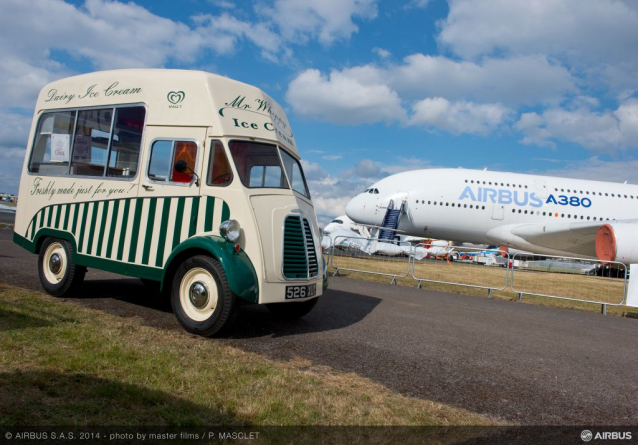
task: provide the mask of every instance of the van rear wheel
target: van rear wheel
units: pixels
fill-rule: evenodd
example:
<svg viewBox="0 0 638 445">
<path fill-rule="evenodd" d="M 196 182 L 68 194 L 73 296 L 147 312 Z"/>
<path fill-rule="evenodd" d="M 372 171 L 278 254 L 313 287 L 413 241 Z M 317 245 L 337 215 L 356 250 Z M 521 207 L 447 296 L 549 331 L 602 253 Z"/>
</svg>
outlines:
<svg viewBox="0 0 638 445">
<path fill-rule="evenodd" d="M 71 294 L 77 289 L 84 279 L 86 268 L 82 266 L 78 266 L 73 263 L 73 254 L 71 244 L 64 240 L 53 238 L 47 238 L 42 245 L 40 251 L 38 259 L 38 270 L 41 283 L 46 292 L 57 297 L 62 297 Z"/>
<path fill-rule="evenodd" d="M 177 270 L 173 280 L 171 292 L 171 302 L 175 315 L 184 329 L 189 332 L 207 337 L 217 334 L 230 327 L 234 319 L 237 305 L 222 267 L 219 262 L 208 256 L 200 255 L 187 259 Z"/>
</svg>

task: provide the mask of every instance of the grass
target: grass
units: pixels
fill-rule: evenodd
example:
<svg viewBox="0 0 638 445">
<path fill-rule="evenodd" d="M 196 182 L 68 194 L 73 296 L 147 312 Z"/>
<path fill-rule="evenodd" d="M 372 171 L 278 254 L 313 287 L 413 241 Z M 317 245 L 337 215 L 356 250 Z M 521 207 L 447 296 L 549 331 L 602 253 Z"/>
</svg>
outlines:
<svg viewBox="0 0 638 445">
<path fill-rule="evenodd" d="M 610 304 L 622 302 L 624 280 L 620 279 L 559 273 L 525 271 L 517 269 L 514 276 L 515 288 L 522 291 L 593 301 L 604 301 Z M 449 264 L 445 261 L 423 261 L 416 264 L 415 275 L 425 279 L 471 284 L 495 288 L 504 286 L 506 269 L 502 268 L 456 262 Z M 343 256 L 335 256 L 334 261 L 335 267 L 359 270 L 373 270 L 388 274 L 405 275 L 407 268 L 407 258 L 367 257 L 359 258 Z M 591 312 L 601 312 L 600 304 L 524 295 L 522 302 L 547 306 L 574 309 Z M 421 287 L 425 289 L 476 296 L 488 297 L 488 289 L 428 282 L 423 281 Z M 391 283 L 392 277 L 341 270 L 338 275 L 368 281 Z M 638 318 L 638 310 L 625 306 L 614 306 L 608 305 L 607 314 L 624 317 Z M 492 291 L 491 297 L 509 301 L 518 301 L 518 293 L 512 291 L 509 285 L 503 291 Z M 416 287 L 418 283 L 409 272 L 407 278 L 397 278 L 396 282 L 399 286 Z M 329 262 L 329 275 L 336 271 Z"/>
<path fill-rule="evenodd" d="M 376 383 L 352 373 L 344 373 L 300 359 L 278 362 L 179 331 L 168 331 L 140 325 L 133 319 L 123 319 L 30 291 L 0 284 L 0 426 L 103 425 L 133 426 L 276 425 L 495 425 L 495 421 L 463 410 L 424 400 L 401 396 Z"/>
</svg>

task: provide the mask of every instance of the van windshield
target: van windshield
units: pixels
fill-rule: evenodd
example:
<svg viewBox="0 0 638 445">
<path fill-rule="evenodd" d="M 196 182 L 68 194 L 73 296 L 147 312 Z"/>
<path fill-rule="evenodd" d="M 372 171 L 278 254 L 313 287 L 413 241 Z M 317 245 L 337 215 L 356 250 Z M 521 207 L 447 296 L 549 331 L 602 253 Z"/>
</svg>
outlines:
<svg viewBox="0 0 638 445">
<path fill-rule="evenodd" d="M 244 186 L 250 188 L 281 188 L 288 189 L 290 188 L 282 167 L 276 145 L 245 141 L 231 141 L 229 144 L 230 151 L 236 166 L 240 178 Z"/>
<path fill-rule="evenodd" d="M 231 141 L 228 145 L 239 176 L 243 185 L 249 188 L 274 188 L 291 189 L 288 180 L 292 181 L 292 189 L 310 199 L 303 172 L 298 161 L 290 155 L 273 144 L 269 144 L 249 141 Z M 281 152 L 281 157 L 277 151 Z"/>
</svg>

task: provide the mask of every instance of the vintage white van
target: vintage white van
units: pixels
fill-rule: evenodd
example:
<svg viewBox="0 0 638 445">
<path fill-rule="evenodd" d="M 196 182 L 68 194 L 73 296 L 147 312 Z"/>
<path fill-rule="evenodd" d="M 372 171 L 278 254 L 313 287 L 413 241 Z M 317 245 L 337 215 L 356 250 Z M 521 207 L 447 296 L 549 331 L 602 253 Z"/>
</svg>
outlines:
<svg viewBox="0 0 638 445">
<path fill-rule="evenodd" d="M 198 71 L 133 69 L 97 72 L 59 80 L 44 87 L 38 97 L 21 180 L 13 241 L 39 256 L 39 274 L 42 285 L 51 294 L 59 297 L 77 289 L 89 267 L 158 282 L 162 289 L 170 291 L 172 305 L 179 322 L 190 332 L 210 336 L 229 326 L 240 302 L 264 304 L 276 315 L 288 318 L 303 316 L 313 308 L 327 283 L 317 220 L 300 161 L 293 133 L 282 108 L 260 89 L 220 76 Z"/>
</svg>

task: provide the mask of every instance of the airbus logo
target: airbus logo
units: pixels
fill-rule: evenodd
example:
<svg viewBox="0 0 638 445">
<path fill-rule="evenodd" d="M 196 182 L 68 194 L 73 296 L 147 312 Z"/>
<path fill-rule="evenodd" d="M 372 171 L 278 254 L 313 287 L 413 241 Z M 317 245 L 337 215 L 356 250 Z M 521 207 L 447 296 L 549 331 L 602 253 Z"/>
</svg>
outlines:
<svg viewBox="0 0 638 445">
<path fill-rule="evenodd" d="M 528 205 L 535 208 L 541 208 L 545 204 L 550 204 L 577 207 L 581 206 L 587 208 L 591 207 L 592 201 L 588 198 L 584 197 L 560 195 L 556 196 L 551 194 L 544 200 L 540 198 L 533 192 L 518 190 L 498 189 L 482 187 L 477 187 L 474 191 L 471 186 L 466 186 L 458 200 L 469 200 L 475 202 L 491 202 L 501 204 L 511 204 L 522 207 Z"/>
<path fill-rule="evenodd" d="M 592 439 L 597 440 L 632 440 L 632 432 L 596 432 L 595 434 L 589 430 L 583 430 L 580 435 L 582 441 L 587 442 L 591 441 Z"/>
<path fill-rule="evenodd" d="M 478 187 L 475 193 L 470 186 L 466 186 L 459 198 L 459 200 L 463 200 L 468 199 L 475 202 L 486 202 L 490 201 L 494 203 L 505 204 L 513 204 L 519 206 L 524 206 L 529 205 L 533 207 L 539 208 L 543 206 L 543 201 L 534 194 L 526 191 L 487 188 L 483 187 Z"/>
</svg>

